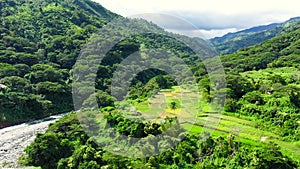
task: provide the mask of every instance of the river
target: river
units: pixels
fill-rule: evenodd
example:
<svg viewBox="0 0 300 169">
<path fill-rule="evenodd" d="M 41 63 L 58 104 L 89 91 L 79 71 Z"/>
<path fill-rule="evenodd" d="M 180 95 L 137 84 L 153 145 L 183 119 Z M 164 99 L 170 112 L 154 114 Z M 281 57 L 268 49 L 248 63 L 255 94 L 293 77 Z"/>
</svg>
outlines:
<svg viewBox="0 0 300 169">
<path fill-rule="evenodd" d="M 47 129 L 49 124 L 54 122 L 66 114 L 61 114 L 59 115 L 51 116 L 41 120 L 38 120 L 9 127 L 1 129 L 0 130 L 0 169 L 3 168 L 21 168 L 18 163 L 18 159 L 24 152 L 25 147 L 29 145 L 33 142 L 37 133 L 44 133 Z"/>
</svg>

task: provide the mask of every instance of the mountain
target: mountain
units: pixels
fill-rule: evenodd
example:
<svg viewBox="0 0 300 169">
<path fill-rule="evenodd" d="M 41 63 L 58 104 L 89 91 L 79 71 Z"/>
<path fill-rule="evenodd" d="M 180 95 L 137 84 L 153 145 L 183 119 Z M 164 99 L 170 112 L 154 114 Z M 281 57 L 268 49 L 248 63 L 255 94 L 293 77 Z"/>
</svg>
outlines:
<svg viewBox="0 0 300 169">
<path fill-rule="evenodd" d="M 0 62 L 11 63 L 28 63 L 30 66 L 38 62 L 39 59 L 52 60 L 59 64 L 64 63 L 63 68 L 70 68 L 73 63 L 72 59 L 77 51 L 76 50 L 90 34 L 117 16 L 102 7 L 102 6 L 91 1 L 77 0 L 68 0 L 64 1 L 58 0 L 48 0 L 44 1 L 40 0 L 31 1 L 29 0 L 23 1 L 9 0 L 7 1 L 1 0 L 1 34 L 0 46 L 2 50 L 6 49 L 6 52 L 2 51 Z M 17 56 L 20 54 L 25 54 L 30 57 L 30 61 L 17 57 L 8 59 L 5 54 L 10 55 L 13 53 Z M 64 61 L 58 56 L 63 53 L 69 57 L 64 59 Z M 40 53 L 43 58 L 38 58 L 35 53 Z M 79 40 L 70 44 L 66 44 L 74 39 Z M 68 45 L 68 49 L 62 48 L 66 45 Z"/>
<path fill-rule="evenodd" d="M 177 56 L 185 61 L 189 65 L 197 63 L 197 56 L 193 51 L 181 42 L 175 39 L 177 38 L 192 42 L 194 40 L 187 37 L 166 32 L 161 28 L 156 25 L 141 19 L 130 19 L 124 18 L 107 10 L 97 3 L 87 0 L 25 0 L 21 1 L 17 0 L 0 0 L 1 20 L 0 36 L 0 128 L 10 125 L 40 118 L 54 114 L 68 112 L 74 109 L 72 94 L 72 85 L 73 79 L 72 74 L 77 71 L 73 67 L 82 49 L 88 50 L 86 45 L 96 37 L 98 42 L 107 41 L 111 42 L 116 39 L 128 35 L 128 32 L 141 32 L 141 35 L 137 35 L 124 39 L 113 47 L 112 50 L 108 51 L 97 74 L 96 85 L 97 90 L 101 90 L 109 93 L 111 79 L 118 64 L 129 55 L 145 48 L 152 48 L 171 51 Z M 145 84 L 152 78 L 159 74 L 164 75 L 167 73 L 155 69 L 151 69 L 138 74 L 134 82 L 138 84 Z M 214 51 L 210 51 L 203 48 L 203 57 L 211 56 Z M 113 25 L 103 28 L 106 24 L 117 20 L 121 21 L 122 24 Z M 132 27 L 132 30 L 128 30 L 124 26 Z M 101 27 L 106 31 L 98 32 Z M 94 65 L 96 71 L 99 65 Z M 86 68 L 85 64 L 79 68 Z M 96 50 L 92 47 L 90 51 Z M 117 26 L 121 29 L 116 30 Z"/>
<path fill-rule="evenodd" d="M 107 10 L 97 3 L 87 0 L 0 0 L 0 9 L 1 13 L 0 20 L 1 24 L 0 29 L 0 82 L 1 86 L 0 91 L 0 128 L 14 124 L 48 116 L 52 114 L 67 112 L 73 109 L 71 93 L 70 78 L 70 71 L 82 47 L 90 36 L 101 27 L 112 20 L 121 16 Z"/>
<path fill-rule="evenodd" d="M 288 67 L 292 66 L 298 68 L 299 68 L 299 64 L 298 60 L 300 52 L 299 51 L 300 45 L 299 47 L 300 41 L 299 42 L 300 34 L 300 29 L 296 29 L 296 30 L 283 33 L 275 37 L 261 43 L 245 48 L 243 48 L 232 54 L 224 55 L 220 56 L 224 67 L 231 71 L 243 72 L 247 71 L 264 69 L 270 67 Z M 295 23 L 295 27 L 300 27 L 300 23 L 296 24 Z"/>
<path fill-rule="evenodd" d="M 210 58 L 214 53 L 205 42 L 192 44 L 200 47 L 204 63 L 189 43 L 198 40 L 166 32 L 156 25 L 141 19 L 132 19 L 124 18 L 107 10 L 100 5 L 89 0 L 0 0 L 1 17 L 0 40 L 0 128 L 58 113 L 72 111 L 77 104 L 76 98 L 85 108 L 66 116 L 51 125 L 45 134 L 38 134 L 33 143 L 25 149 L 26 154 L 19 161 L 24 165 L 46 168 L 195 168 L 295 168 L 299 165 L 299 123 L 294 123 L 299 120 L 300 95 L 299 90 L 299 77 L 295 75 L 298 70 L 299 30 L 290 30 L 255 46 L 242 49 L 233 54 Z M 209 77 L 207 72 L 218 72 L 220 65 L 213 64 L 210 70 L 206 70 L 204 62 L 215 62 L 219 58 L 223 61 L 226 72 L 227 88 L 217 92 L 214 88 L 225 83 L 224 78 L 218 78 L 217 84 L 209 83 L 214 77 Z M 128 84 L 128 95 L 113 98 L 111 90 L 115 84 Z M 225 103 L 220 99 L 212 99 L 216 94 L 224 98 L 226 91 L 228 98 L 225 104 L 225 112 L 219 111 L 225 115 L 219 116 L 213 106 L 216 102 Z M 194 77 L 199 84 L 194 88 L 189 86 Z M 176 80 L 189 83 L 180 89 Z M 201 96 L 201 103 L 194 105 L 196 96 Z M 118 86 L 114 91 L 119 94 L 125 90 Z M 5 167 L 13 167 L 5 161 L 0 164 Z M 216 120 L 220 123 L 216 127 L 210 124 Z M 196 119 L 195 123 L 189 121 L 195 119 L 190 115 L 195 115 Z M 290 61 L 282 64 L 281 59 Z M 168 72 L 174 72 L 175 79 Z M 104 60 L 99 63 L 99 56 Z M 188 105 L 180 105 L 184 101 Z M 114 79 L 115 75 L 122 78 Z M 190 96 L 182 97 L 183 93 Z M 146 67 L 150 62 L 152 67 Z M 212 130 L 211 134 L 204 132 Z M 4 149 L 1 154 L 6 154 Z M 184 120 L 179 116 L 185 116 Z"/>
<path fill-rule="evenodd" d="M 215 47 L 217 51 L 221 54 L 228 54 L 233 53 L 238 50 L 242 48 L 254 45 L 267 40 L 281 34 L 285 32 L 288 32 L 296 29 L 300 27 L 298 23 L 300 22 L 299 17 L 295 17 L 290 19 L 289 20 L 282 23 L 275 23 L 267 25 L 259 26 L 233 33 L 229 33 L 221 37 L 216 37 L 212 39 L 210 39 L 210 41 Z"/>
<path fill-rule="evenodd" d="M 240 115 L 244 115 L 252 117 L 256 119 L 255 121 L 262 121 L 260 125 L 266 128 L 274 128 L 275 132 L 281 135 L 285 140 L 296 141 L 300 140 L 300 136 L 296 133 L 300 131 L 299 114 L 300 103 L 299 84 L 299 76 L 298 74 L 300 66 L 300 28 L 295 30 L 281 33 L 275 37 L 250 47 L 243 48 L 232 54 L 223 55 L 207 60 L 209 62 L 214 62 L 215 59 L 221 59 L 222 63 L 227 75 L 226 79 L 227 85 L 227 98 L 225 106 L 225 111 L 230 112 L 234 112 Z M 294 27 L 299 27 L 300 23 L 294 25 Z"/>
</svg>

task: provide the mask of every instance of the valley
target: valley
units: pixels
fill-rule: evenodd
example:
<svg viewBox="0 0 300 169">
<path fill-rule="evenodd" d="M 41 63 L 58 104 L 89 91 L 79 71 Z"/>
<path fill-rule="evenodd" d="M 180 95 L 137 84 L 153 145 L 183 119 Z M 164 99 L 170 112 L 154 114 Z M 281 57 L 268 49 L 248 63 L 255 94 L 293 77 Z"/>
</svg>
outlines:
<svg viewBox="0 0 300 169">
<path fill-rule="evenodd" d="M 284 22 L 251 28 L 207 41 L 165 31 L 153 22 L 123 17 L 90 0 L 0 0 L 0 20 L 2 24 L 0 28 L 0 128 L 0 168 L 16 168 L 35 167 L 45 169 L 64 169 L 159 168 L 171 169 L 191 168 L 200 169 L 213 168 L 242 169 L 246 168 L 261 169 L 295 169 L 300 167 L 300 25 L 298 16 Z"/>
</svg>

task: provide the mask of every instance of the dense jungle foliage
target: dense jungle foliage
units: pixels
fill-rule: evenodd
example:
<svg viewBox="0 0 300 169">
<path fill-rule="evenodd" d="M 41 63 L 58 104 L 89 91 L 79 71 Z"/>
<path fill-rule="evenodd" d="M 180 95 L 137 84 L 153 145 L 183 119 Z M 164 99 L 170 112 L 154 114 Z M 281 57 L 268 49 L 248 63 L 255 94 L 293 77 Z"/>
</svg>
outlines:
<svg viewBox="0 0 300 169">
<path fill-rule="evenodd" d="M 230 168 L 234 169 L 239 168 L 288 168 L 292 169 L 297 167 L 296 163 L 279 151 L 281 149 L 277 145 L 270 143 L 257 147 L 238 142 L 232 134 L 225 137 L 220 136 L 215 138 L 211 137 L 207 132 L 202 135 L 193 135 L 181 130 L 177 128 L 180 137 L 184 137 L 180 143 L 169 149 L 170 142 L 177 137 L 169 138 L 165 140 L 156 141 L 154 135 L 163 131 L 162 127 L 168 123 L 160 124 L 154 124 L 144 123 L 143 127 L 132 127 L 132 122 L 118 113 L 114 114 L 110 114 L 106 117 L 111 125 L 116 122 L 116 130 L 119 132 L 128 132 L 132 137 L 137 133 L 148 133 L 146 137 L 150 138 L 149 142 L 144 142 L 142 151 L 137 153 L 142 155 L 152 149 L 159 146 L 161 151 L 167 146 L 166 151 L 150 157 L 133 159 L 114 154 L 100 147 L 109 144 L 113 144 L 118 140 L 118 136 L 108 142 L 104 141 L 100 144 L 96 144 L 93 139 L 88 137 L 78 121 L 76 115 L 72 114 L 65 117 L 58 122 L 50 126 L 46 134 L 39 134 L 35 140 L 34 144 L 30 145 L 25 151 L 29 154 L 26 158 L 21 159 L 25 164 L 39 166 L 43 168 L 75 168 L 136 168 L 192 168 L 198 169 L 215 168 Z M 129 137 L 126 144 L 132 145 Z M 175 119 L 168 119 L 171 121 L 177 120 Z"/>
<path fill-rule="evenodd" d="M 145 63 L 150 54 L 160 54 L 160 59 L 150 60 L 160 67 L 171 67 L 176 73 L 183 76 L 187 74 L 182 65 L 174 66 L 167 64 L 177 62 L 163 57 L 172 54 L 181 59 L 190 69 L 199 85 L 200 95 L 208 106 L 216 94 L 208 75 L 207 64 L 216 62 L 220 59 L 226 73 L 226 92 L 227 97 L 222 114 L 255 122 L 255 128 L 278 135 L 278 141 L 300 148 L 300 106 L 299 65 L 300 61 L 299 44 L 300 34 L 299 23 L 295 21 L 280 34 L 261 43 L 254 42 L 251 47 L 243 48 L 231 54 L 214 57 L 216 53 L 205 44 L 199 44 L 203 51 L 201 58 L 188 45 L 176 39 L 181 39 L 185 42 L 194 42 L 194 39 L 166 32 L 154 24 L 140 19 L 124 19 L 124 27 L 129 27 L 136 33 L 145 29 L 147 33 L 137 34 L 117 42 L 105 55 L 100 65 L 92 64 L 95 60 L 91 46 L 83 46 L 91 42 L 112 41 L 130 33 L 125 29 L 116 29 L 118 25 L 104 27 L 112 21 L 122 17 L 107 10 L 100 5 L 89 0 L 0 0 L 1 17 L 0 38 L 0 128 L 27 121 L 74 110 L 72 92 L 80 96 L 85 91 L 72 91 L 74 73 L 86 72 L 86 77 L 96 79 L 94 93 L 84 99 L 81 104 L 91 108 L 95 97 L 100 110 L 96 113 L 89 113 L 96 110 L 82 110 L 92 122 L 85 126 L 77 120 L 76 112 L 66 116 L 50 126 L 46 134 L 38 134 L 34 142 L 25 150 L 26 154 L 19 160 L 25 165 L 39 166 L 43 168 L 233 168 L 296 168 L 300 166 L 299 154 L 285 151 L 277 144 L 272 142 L 256 143 L 246 141 L 229 132 L 225 135 L 214 136 L 207 133 L 198 133 L 186 131 L 176 117 L 166 117 L 163 122 L 151 122 L 143 120 L 133 120 L 124 116 L 116 108 L 120 103 L 110 93 L 113 76 L 122 62 L 129 56 L 139 51 L 139 62 L 128 67 L 122 68 L 135 70 L 138 63 Z M 156 69 L 148 69 L 139 73 L 132 79 L 127 101 L 136 104 L 143 103 L 162 89 L 170 89 L 179 83 L 166 72 Z M 104 147 L 115 144 L 142 148 L 134 154 L 144 158 L 126 158 L 108 151 Z M 86 51 L 90 62 L 73 67 L 82 49 Z M 161 133 L 165 133 L 170 126 L 174 126 L 170 135 L 162 141 L 155 140 Z M 102 137 L 91 137 L 85 132 L 87 126 Z M 145 138 L 142 147 L 131 138 Z M 175 110 L 180 108 L 176 100 L 168 106 Z M 150 150 L 156 151 L 157 155 L 145 157 Z M 97 122 L 98 116 L 103 116 L 107 123 Z M 120 136 L 114 133 L 119 133 L 129 138 L 120 142 Z M 104 131 L 98 127 L 104 124 L 111 127 Z M 97 70 L 95 75 L 89 74 L 89 70 Z M 252 41 L 253 35 L 246 36 Z M 160 50 L 167 51 L 161 55 Z M 147 53 L 146 49 L 154 49 Z M 191 79 L 180 79 L 186 81 Z"/>
</svg>

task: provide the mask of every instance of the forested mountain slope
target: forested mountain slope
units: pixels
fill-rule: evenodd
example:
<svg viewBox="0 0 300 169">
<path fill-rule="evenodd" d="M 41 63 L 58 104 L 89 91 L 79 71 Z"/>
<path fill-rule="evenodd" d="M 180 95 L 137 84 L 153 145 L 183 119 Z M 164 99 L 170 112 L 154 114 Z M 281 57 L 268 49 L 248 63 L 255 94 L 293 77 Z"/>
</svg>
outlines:
<svg viewBox="0 0 300 169">
<path fill-rule="evenodd" d="M 281 34 L 292 31 L 298 28 L 299 28 L 299 17 L 296 17 L 282 23 L 276 23 L 268 25 L 255 27 L 237 32 L 233 33 L 229 33 L 221 37 L 217 37 L 210 40 L 211 42 L 216 48 L 220 54 L 229 54 L 233 53 L 238 50 L 249 46 L 255 45 L 262 42 Z"/>
<path fill-rule="evenodd" d="M 264 69 L 268 67 L 279 67 L 292 66 L 298 68 L 299 64 L 298 60 L 299 56 L 299 47 L 300 29 L 296 29 L 296 30 L 289 32 L 283 34 L 251 47 L 244 48 L 232 54 L 221 56 L 220 57 L 222 61 L 225 68 L 232 69 L 241 72 L 252 70 Z"/>
<path fill-rule="evenodd" d="M 284 33 L 266 41 L 251 47 L 244 48 L 232 54 L 220 56 L 227 75 L 227 99 L 225 107 L 225 111 L 234 113 L 239 116 L 245 115 L 249 117 L 254 117 L 255 121 L 260 121 L 260 126 L 266 129 L 271 127 L 274 132 L 280 134 L 284 140 L 299 141 L 300 139 L 299 135 L 300 129 L 299 121 L 300 117 L 299 110 L 300 110 L 299 77 L 300 55 L 299 50 L 300 28 L 296 30 Z M 202 80 L 203 84 L 207 79 L 203 78 Z M 214 58 L 207 61 L 213 62 Z"/>
<path fill-rule="evenodd" d="M 178 117 L 166 117 L 161 121 L 147 121 L 142 118 L 128 118 L 118 111 L 117 106 L 125 106 L 109 94 L 114 71 L 126 57 L 138 51 L 142 51 L 138 61 L 143 61 L 149 57 L 144 50 L 149 49 L 155 54 L 160 50 L 173 54 L 182 59 L 189 67 L 199 83 L 200 94 L 206 105 L 196 105 L 200 107 L 208 106 L 213 96 L 224 92 L 214 93 L 205 66 L 191 48 L 174 38 L 179 36 L 169 33 L 155 25 L 139 19 L 124 19 L 124 26 L 133 26 L 136 32 L 142 29 L 156 31 L 132 36 L 117 43 L 105 56 L 101 65 L 89 65 L 96 55 L 88 55 L 90 62 L 85 62 L 74 70 L 73 66 L 84 44 L 91 40 L 91 35 L 114 19 L 121 17 L 106 10 L 100 5 L 88 0 L 25 1 L 1 0 L 0 81 L 0 117 L 1 127 L 45 116 L 50 114 L 69 111 L 73 109 L 71 85 L 74 80 L 71 75 L 77 72 L 98 68 L 96 75 L 86 73 L 87 77 L 96 76 L 95 92 L 82 103 L 88 105 L 94 97 L 101 111 L 93 109 L 84 110 L 83 118 L 88 120 L 88 126 L 80 123 L 75 113 L 67 116 L 50 126 L 46 134 L 38 134 L 35 142 L 25 149 L 27 155 L 20 160 L 25 165 L 41 166 L 43 168 L 196 168 L 295 168 L 300 165 L 297 152 L 285 152 L 276 144 L 267 142 L 259 143 L 235 137 L 231 135 L 213 137 L 206 133 L 202 135 L 191 133 L 182 128 Z M 299 68 L 298 56 L 299 30 L 293 30 L 252 47 L 244 48 L 233 54 L 204 60 L 215 63 L 219 57 L 222 61 L 227 74 L 227 99 L 224 113 L 255 121 L 254 127 L 275 133 L 282 145 L 294 145 L 289 150 L 299 145 L 299 87 L 299 76 L 295 75 Z M 177 84 L 167 73 L 156 69 L 149 69 L 138 74 L 132 81 L 127 102 L 140 106 L 158 91 L 166 88 L 170 90 Z M 103 148 L 108 145 L 127 147 L 133 145 L 137 146 L 143 151 L 131 151 L 137 158 L 124 158 Z M 97 34 L 96 40 L 111 40 L 109 32 L 114 25 Z M 87 126 L 101 136 L 92 138 L 86 133 Z M 128 33 L 126 29 L 116 29 L 114 33 L 122 37 Z M 161 141 L 156 139 L 172 127 L 170 135 Z M 152 61 L 159 65 L 168 66 L 163 57 Z M 167 108 L 173 105 L 174 112 L 178 109 L 177 104 L 181 100 L 177 100 L 167 104 Z M 145 157 L 150 151 L 159 149 L 158 154 L 150 157 Z M 187 73 L 180 66 L 174 67 L 180 75 Z M 136 144 L 135 138 L 142 138 L 142 145 Z M 88 52 L 93 46 L 84 47 L 88 54 L 94 54 Z M 128 138 L 120 142 L 120 134 Z M 180 36 L 185 41 L 194 41 L 186 37 Z M 135 69 L 137 65 L 133 64 L 127 69 Z M 196 110 L 195 114 L 208 112 L 200 112 Z M 280 62 L 286 59 L 290 62 Z M 134 116 L 142 113 L 135 112 Z M 106 130 L 99 130 L 102 126 Z M 102 118 L 107 123 L 102 123 Z"/>
<path fill-rule="evenodd" d="M 69 81 L 69 72 L 76 60 L 82 46 L 86 43 L 86 39 L 99 28 L 114 18 L 119 16 L 105 9 L 100 5 L 88 0 L 0 0 L 0 7 L 1 14 L 0 19 L 1 24 L 0 29 L 0 82 L 1 86 L 0 91 L 0 127 L 29 120 L 43 117 L 53 113 L 65 112 L 72 110 L 71 90 Z"/>
<path fill-rule="evenodd" d="M 53 1 L 49 0 L 45 1 L 19 1 L 7 0 L 1 2 L 1 18 L 2 26 L 0 30 L 1 34 L 0 47 L 0 81 L 1 87 L 0 97 L 1 101 L 0 112 L 1 127 L 21 122 L 46 116 L 50 114 L 71 111 L 73 107 L 71 90 L 73 66 L 82 48 L 90 39 L 92 34 L 97 32 L 97 37 L 101 40 L 112 40 L 116 37 L 121 36 L 125 36 L 128 30 L 121 28 L 118 30 L 114 30 L 114 26 L 104 31 L 108 32 L 98 32 L 98 30 L 114 19 L 121 17 L 105 9 L 100 5 L 89 0 L 61 0 Z M 175 39 L 179 37 L 187 41 L 193 41 L 190 38 L 165 32 L 164 30 L 153 24 L 140 19 L 132 20 L 123 18 L 124 25 L 137 25 L 137 32 L 143 30 L 157 33 L 146 33 L 125 39 L 115 45 L 113 49 L 108 52 L 101 66 L 96 65 L 97 72 L 96 89 L 108 92 L 113 74 L 120 62 L 129 55 L 143 48 L 154 48 L 164 50 L 169 50 L 185 61 L 189 65 L 194 65 L 197 61 L 197 57 L 193 51 L 181 42 Z M 139 74 L 133 84 L 145 84 L 152 78 L 159 74 L 163 75 L 166 73 L 161 71 L 152 69 Z M 210 53 L 215 53 L 212 51 L 206 50 Z M 206 54 L 211 57 L 214 54 Z"/>
<path fill-rule="evenodd" d="M 141 168 L 146 166 L 151 168 L 292 168 L 297 168 L 299 164 L 297 148 L 299 144 L 299 92 L 299 76 L 295 75 L 298 70 L 299 62 L 291 60 L 298 57 L 297 49 L 300 32 L 296 29 L 270 39 L 254 46 L 242 49 L 232 54 L 205 60 L 205 62 L 214 62 L 220 58 L 226 71 L 227 88 L 223 90 L 227 91 L 227 98 L 224 114 L 250 120 L 254 123 L 253 127 L 273 134 L 275 140 L 288 149 L 281 149 L 277 144 L 255 140 L 247 140 L 242 136 L 235 139 L 230 135 L 213 137 L 205 134 L 201 136 L 193 133 L 189 133 L 182 128 L 177 126 L 180 122 L 175 118 L 167 118 L 162 122 L 157 122 L 127 118 L 120 113 L 114 102 L 114 98 L 102 91 L 107 91 L 107 85 L 103 85 L 112 78 L 111 74 L 99 74 L 97 84 L 98 90 L 95 95 L 101 108 L 98 115 L 103 116 L 106 121 L 106 127 L 110 125 L 114 127 L 104 130 L 99 129 L 99 125 L 92 126 L 101 134 L 99 138 L 89 138 L 81 127 L 74 114 L 66 117 L 50 127 L 46 135 L 39 135 L 33 144 L 26 149 L 27 154 L 22 161 L 27 165 L 34 165 L 46 168 L 83 168 L 90 167 L 99 168 L 104 167 Z M 102 72 L 112 72 L 116 70 L 110 65 L 116 65 L 127 56 L 142 47 L 149 46 L 168 48 L 192 63 L 191 67 L 199 83 L 200 93 L 203 99 L 210 103 L 212 96 L 221 93 L 214 93 L 211 86 L 207 71 L 203 63 L 196 60 L 193 63 L 193 53 L 174 42 L 172 38 L 165 38 L 151 34 L 136 36 L 126 40 L 116 46 L 121 55 L 108 54 L 112 56 L 101 67 Z M 103 148 L 107 145 L 115 145 L 119 140 L 118 134 L 113 140 L 108 136 L 115 132 L 126 135 L 129 139 L 123 140 L 124 147 L 134 145 L 131 138 L 140 137 L 146 140 L 163 133 L 170 124 L 176 125 L 174 135 L 166 140 L 157 142 L 153 140 L 142 145 L 143 149 L 135 155 L 141 155 L 159 147 L 163 148 L 167 147 L 180 136 L 186 136 L 181 142 L 172 148 L 153 156 L 139 159 L 121 157 Z M 176 84 L 167 76 L 154 77 L 161 72 L 151 71 L 137 77 L 135 85 L 131 87 L 130 96 L 128 101 L 132 103 L 141 104 L 150 97 L 153 89 L 169 88 Z M 92 117 L 91 121 L 98 123 L 92 111 L 86 111 L 86 118 Z M 50 154 L 59 148 L 65 152 L 54 157 Z M 41 158 L 37 152 L 46 152 L 41 147 L 51 151 Z M 278 61 L 285 58 L 292 61 L 283 63 Z M 100 145 L 94 143 L 92 139 L 100 139 Z M 52 160 L 50 164 L 43 162 Z M 239 124 L 247 128 L 246 124 Z"/>
</svg>

